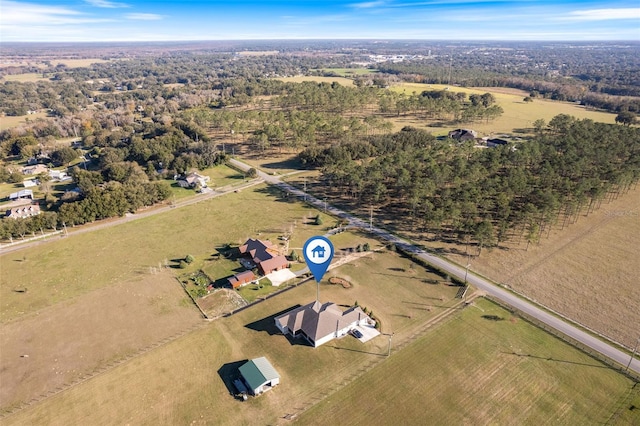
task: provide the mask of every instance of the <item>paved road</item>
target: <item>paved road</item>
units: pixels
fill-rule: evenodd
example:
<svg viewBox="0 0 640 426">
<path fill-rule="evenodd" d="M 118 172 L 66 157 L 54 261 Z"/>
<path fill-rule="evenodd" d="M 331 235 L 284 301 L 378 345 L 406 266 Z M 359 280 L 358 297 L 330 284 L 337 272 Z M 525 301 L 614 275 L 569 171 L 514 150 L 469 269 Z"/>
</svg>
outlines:
<svg viewBox="0 0 640 426">
<path fill-rule="evenodd" d="M 407 241 L 394 235 L 383 229 L 373 227 L 369 230 L 377 236 L 398 246 L 405 250 L 414 254 L 430 264 L 463 281 L 467 277 L 467 282 L 512 307 L 527 314 L 609 358 L 624 366 L 628 364 L 631 359 L 630 355 L 603 341 L 585 332 L 561 318 L 555 316 L 540 308 L 533 303 L 523 299 L 516 295 L 469 271 L 445 259 L 426 252 Z M 336 208 L 328 205 L 324 202 L 284 182 L 277 176 L 269 175 L 259 171 L 258 174 L 264 181 L 305 200 L 319 209 L 325 210 L 335 216 L 348 220 L 351 225 L 356 227 L 369 228 L 369 223 Z M 640 360 L 634 358 L 628 367 L 640 374 Z M 237 167 L 247 171 L 251 166 L 234 159 L 230 161 Z"/>
</svg>

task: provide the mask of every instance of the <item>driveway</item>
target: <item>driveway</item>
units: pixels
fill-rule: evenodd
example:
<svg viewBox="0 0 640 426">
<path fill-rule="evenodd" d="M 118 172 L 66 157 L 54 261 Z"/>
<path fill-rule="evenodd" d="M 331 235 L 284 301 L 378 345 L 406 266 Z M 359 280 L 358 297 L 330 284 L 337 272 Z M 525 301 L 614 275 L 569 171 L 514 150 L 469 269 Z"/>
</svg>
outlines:
<svg viewBox="0 0 640 426">
<path fill-rule="evenodd" d="M 296 277 L 296 275 L 291 270 L 287 268 L 288 269 L 284 269 L 277 271 L 275 271 L 265 276 L 271 281 L 273 286 L 277 286 L 276 287 L 285 282 Z"/>
<path fill-rule="evenodd" d="M 362 333 L 363 337 L 357 339 L 364 343 L 368 341 L 381 334 L 379 331 L 372 326 L 366 325 L 360 325 L 362 326 L 358 326 L 354 327 L 354 328 Z"/>
</svg>

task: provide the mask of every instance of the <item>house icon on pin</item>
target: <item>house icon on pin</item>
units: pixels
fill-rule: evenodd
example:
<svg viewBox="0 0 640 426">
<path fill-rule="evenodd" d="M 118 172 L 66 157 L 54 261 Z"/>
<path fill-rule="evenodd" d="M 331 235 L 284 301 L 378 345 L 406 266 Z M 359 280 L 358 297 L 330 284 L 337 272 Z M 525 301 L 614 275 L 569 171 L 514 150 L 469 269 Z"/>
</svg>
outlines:
<svg viewBox="0 0 640 426">
<path fill-rule="evenodd" d="M 313 255 L 311 256 L 314 258 L 318 257 L 320 258 L 324 258 L 325 256 L 325 248 L 320 245 L 318 245 L 311 251 Z"/>
</svg>

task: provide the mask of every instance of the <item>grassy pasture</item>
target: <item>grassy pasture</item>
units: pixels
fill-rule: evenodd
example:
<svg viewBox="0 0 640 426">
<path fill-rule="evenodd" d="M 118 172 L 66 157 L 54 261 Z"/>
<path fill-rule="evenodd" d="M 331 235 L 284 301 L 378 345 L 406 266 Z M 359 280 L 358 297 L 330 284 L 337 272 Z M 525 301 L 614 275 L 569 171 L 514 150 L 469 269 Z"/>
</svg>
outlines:
<svg viewBox="0 0 640 426">
<path fill-rule="evenodd" d="M 603 423 L 622 406 L 622 418 L 633 424 L 635 420 L 625 405 L 638 400 L 637 396 L 628 397 L 632 382 L 589 357 L 490 303 L 482 300 L 414 340 L 409 337 L 428 319 L 428 314 L 413 317 L 413 323 L 404 328 L 388 323 L 395 332 L 393 356 L 386 358 L 387 340 L 383 335 L 363 345 L 349 336 L 315 349 L 290 342 L 275 332 L 271 316 L 298 304 L 306 303 L 315 296 L 315 286 L 306 284 L 233 316 L 216 321 L 167 345 L 140 356 L 95 378 L 3 419 L 6 425 L 31 424 L 61 425 L 88 422 L 95 424 L 247 424 L 258 419 L 266 424 L 287 424 L 287 414 L 302 414 L 297 420 L 302 424 L 317 424 L 317 419 L 347 424 L 435 423 L 440 424 L 524 424 L 553 421 L 562 424 Z M 414 292 L 438 296 L 440 285 L 432 286 L 404 278 L 358 282 L 351 290 L 321 284 L 321 299 L 348 304 L 354 296 L 380 315 L 395 320 L 410 305 L 402 302 Z M 241 403 L 231 397 L 225 381 L 243 360 L 265 355 L 282 376 L 280 385 L 265 395 Z M 372 262 L 356 266 L 380 274 L 397 265 L 391 255 L 378 255 Z"/>
<path fill-rule="evenodd" d="M 132 279 L 85 294 L 32 315 L 8 323 L 0 324 L 0 340 L 2 367 L 0 371 L 0 412 L 23 403 L 96 371 L 104 365 L 140 351 L 161 340 L 201 323 L 201 316 L 179 286 L 170 271 L 166 270 L 157 273 L 141 273 Z"/>
<path fill-rule="evenodd" d="M 63 239 L 0 256 L 0 322 L 6 321 L 108 285 L 124 281 L 153 266 L 158 266 L 175 259 L 180 259 L 189 254 L 208 257 L 218 245 L 226 243 L 240 244 L 250 237 L 269 238 L 276 242 L 277 236 L 294 229 L 291 247 L 300 247 L 307 238 L 335 225 L 327 215 L 322 226 L 311 225 L 309 218 L 317 215 L 318 211 L 288 198 L 283 198 L 280 192 L 264 185 L 174 210 L 117 226 Z M 15 293 L 14 289 L 26 286 L 30 289 L 28 294 Z M 269 211 L 257 220 L 256 213 Z"/>
<path fill-rule="evenodd" d="M 75 424 L 89 422 L 93 424 L 185 424 L 194 421 L 204 424 L 246 424 L 252 421 L 276 422 L 288 413 L 298 412 L 314 403 L 319 396 L 335 391 L 343 381 L 355 379 L 361 372 L 384 359 L 388 340 L 382 336 L 363 344 L 348 336 L 315 349 L 301 344 L 292 344 L 284 337 L 274 332 L 273 315 L 314 299 L 317 287 L 310 282 L 227 318 L 222 318 L 171 343 L 139 356 L 88 381 L 3 419 L 3 424 Z M 399 272 L 407 261 L 394 253 L 377 253 L 336 270 L 340 276 L 351 276 L 352 287 L 348 289 L 323 282 L 320 286 L 320 298 L 348 306 L 356 300 L 370 309 L 382 320 L 383 331 L 394 331 L 398 340 L 408 339 L 431 318 L 453 304 L 456 288 L 423 282 L 436 277 L 419 267 L 412 271 Z M 231 369 L 241 361 L 259 356 L 266 356 L 282 376 L 281 385 L 263 396 L 241 403 L 231 397 L 225 381 Z"/>
<path fill-rule="evenodd" d="M 83 59 L 64 59 L 52 60 L 51 63 L 55 66 L 59 64 L 63 64 L 70 68 L 79 68 L 88 67 L 92 64 L 99 63 L 103 63 L 110 62 L 110 60 L 106 60 L 97 58 L 85 58 Z"/>
<path fill-rule="evenodd" d="M 343 77 L 332 77 L 310 76 L 298 76 L 294 77 L 290 77 L 278 78 L 278 80 L 285 82 L 289 82 L 298 83 L 306 81 L 321 83 L 331 83 L 335 82 L 340 84 L 344 86 L 354 86 L 353 80 Z"/>
<path fill-rule="evenodd" d="M 48 112 L 39 112 L 30 115 L 18 116 L 4 116 L 0 117 L 0 131 L 16 127 L 20 125 L 25 124 L 29 121 L 34 121 L 41 118 L 44 119 L 48 118 Z"/>
<path fill-rule="evenodd" d="M 25 83 L 26 82 L 50 81 L 49 77 L 43 77 L 41 73 L 24 73 L 20 74 L 5 75 L 1 78 L 5 81 Z"/>
<path fill-rule="evenodd" d="M 316 424 L 319 417 L 327 424 L 556 424 L 602 424 L 607 421 L 630 390 L 632 382 L 579 351 L 525 322 L 511 317 L 509 313 L 485 300 L 478 300 L 475 307 L 469 307 L 434 332 L 425 335 L 338 392 L 330 396 L 302 415 L 297 422 L 301 424 Z"/>
<path fill-rule="evenodd" d="M 468 94 L 477 94 L 492 93 L 496 99 L 497 104 L 503 108 L 504 112 L 501 117 L 487 123 L 483 121 L 453 125 L 444 125 L 440 127 L 432 125 L 424 126 L 425 120 L 420 120 L 410 116 L 393 118 L 394 130 L 398 130 L 406 125 L 410 125 L 427 129 L 436 136 L 445 135 L 454 128 L 465 127 L 475 129 L 480 136 L 496 135 L 502 133 L 519 133 L 532 131 L 534 120 L 543 119 L 547 122 L 558 114 L 568 114 L 580 119 L 589 119 L 599 122 L 614 124 L 616 114 L 589 110 L 575 103 L 554 101 L 536 98 L 530 103 L 523 102 L 523 98 L 528 95 L 526 92 L 509 90 L 501 88 L 477 88 L 449 87 L 451 92 L 464 92 Z M 444 90 L 447 85 L 432 85 L 413 83 L 401 83 L 391 87 L 390 90 L 405 94 L 420 93 L 426 90 Z"/>
</svg>

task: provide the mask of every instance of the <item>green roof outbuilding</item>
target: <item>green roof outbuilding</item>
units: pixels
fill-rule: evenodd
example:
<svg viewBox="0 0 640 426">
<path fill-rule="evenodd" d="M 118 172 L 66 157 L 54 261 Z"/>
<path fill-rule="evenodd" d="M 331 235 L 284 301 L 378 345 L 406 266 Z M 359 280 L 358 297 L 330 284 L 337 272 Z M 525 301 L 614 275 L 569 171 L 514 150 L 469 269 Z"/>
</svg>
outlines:
<svg viewBox="0 0 640 426">
<path fill-rule="evenodd" d="M 260 357 L 249 361 L 241 366 L 239 369 L 243 379 L 250 389 L 255 396 L 270 389 L 279 383 L 280 376 L 268 360 L 264 357 Z"/>
</svg>

